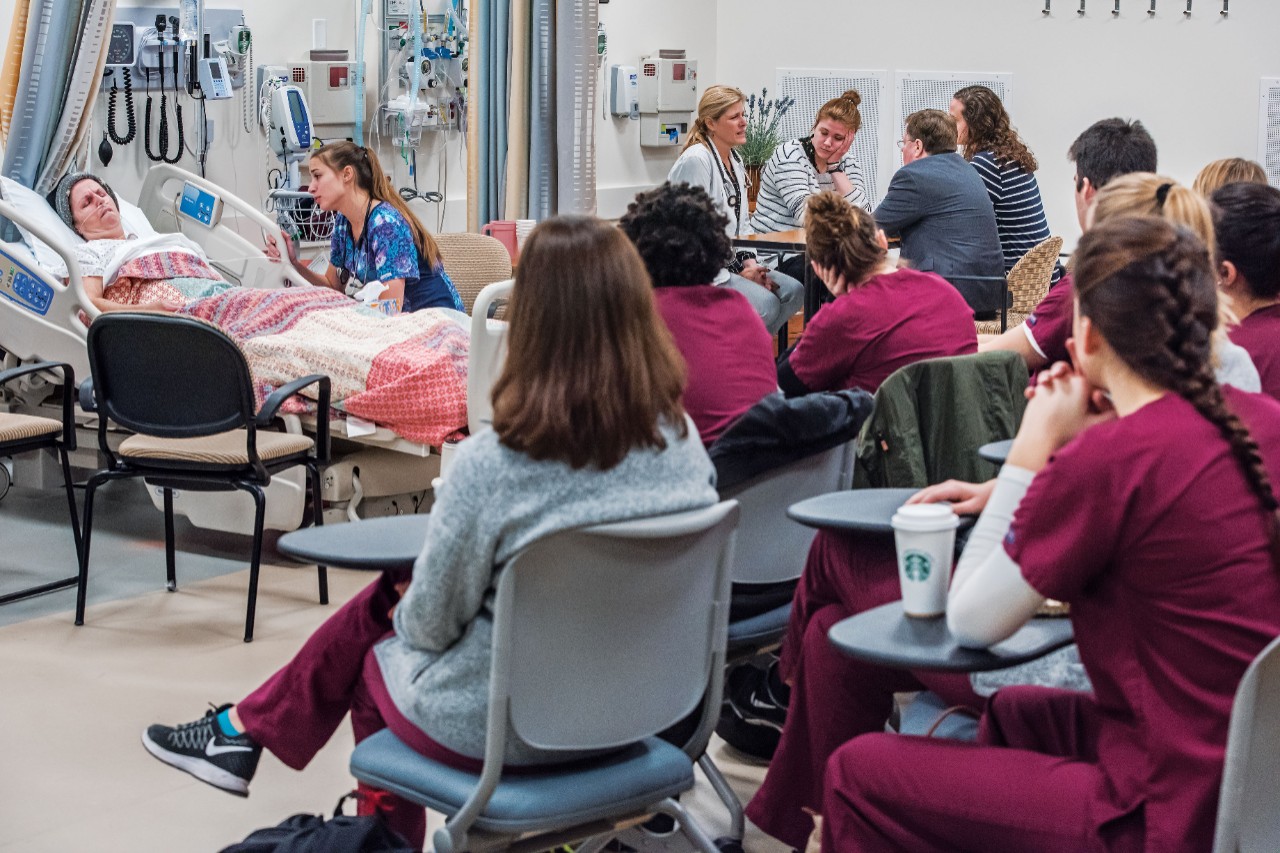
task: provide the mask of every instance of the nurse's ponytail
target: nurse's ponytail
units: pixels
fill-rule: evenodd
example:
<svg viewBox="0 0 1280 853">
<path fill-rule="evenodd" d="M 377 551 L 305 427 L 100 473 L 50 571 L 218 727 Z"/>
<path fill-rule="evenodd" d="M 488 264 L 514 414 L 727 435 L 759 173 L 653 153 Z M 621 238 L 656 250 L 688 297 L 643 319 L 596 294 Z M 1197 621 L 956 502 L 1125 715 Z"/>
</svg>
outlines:
<svg viewBox="0 0 1280 853">
<path fill-rule="evenodd" d="M 1184 398 L 1225 437 L 1251 488 L 1267 514 L 1274 559 L 1280 564 L 1280 508 L 1258 446 L 1243 423 L 1227 406 L 1211 364 L 1211 335 L 1218 322 L 1216 282 L 1208 253 L 1202 241 L 1186 229 L 1154 217 L 1128 217 L 1097 224 L 1084 235 L 1072 260 L 1079 314 L 1089 319 L 1119 358 L 1139 376 Z"/>
<path fill-rule="evenodd" d="M 440 251 L 432 236 L 411 211 L 405 201 L 400 196 L 384 171 L 373 149 L 346 140 L 327 144 L 312 153 L 311 157 L 317 157 L 337 173 L 349 165 L 353 168 L 358 186 L 376 200 L 387 203 L 397 210 L 405 220 L 410 228 L 415 246 L 427 261 L 430 267 L 434 268 L 441 264 Z"/>
</svg>

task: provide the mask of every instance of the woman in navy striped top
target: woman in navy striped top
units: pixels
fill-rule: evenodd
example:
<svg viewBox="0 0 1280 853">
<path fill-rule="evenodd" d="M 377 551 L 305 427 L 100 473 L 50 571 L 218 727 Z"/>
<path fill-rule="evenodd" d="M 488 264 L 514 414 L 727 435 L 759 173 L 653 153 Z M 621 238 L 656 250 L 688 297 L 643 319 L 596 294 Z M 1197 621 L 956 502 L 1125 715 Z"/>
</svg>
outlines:
<svg viewBox="0 0 1280 853">
<path fill-rule="evenodd" d="M 963 155 L 974 167 L 982 178 L 994 207 L 1006 274 L 1030 249 L 1051 236 L 1034 172 L 1038 169 L 1037 160 L 1012 127 L 1007 113 L 998 96 L 986 86 L 971 85 L 956 92 L 948 110 L 957 122 L 958 141 L 963 148 Z M 1054 272 L 1052 282 L 1056 284 L 1063 272 L 1059 266 Z"/>
</svg>

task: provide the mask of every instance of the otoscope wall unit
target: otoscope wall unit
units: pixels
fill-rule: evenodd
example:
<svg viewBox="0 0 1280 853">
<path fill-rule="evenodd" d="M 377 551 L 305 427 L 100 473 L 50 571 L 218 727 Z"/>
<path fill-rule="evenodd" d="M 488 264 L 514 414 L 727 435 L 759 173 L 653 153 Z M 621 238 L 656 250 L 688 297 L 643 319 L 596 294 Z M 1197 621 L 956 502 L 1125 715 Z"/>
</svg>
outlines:
<svg viewBox="0 0 1280 853">
<path fill-rule="evenodd" d="M 134 85 L 145 85 L 149 70 L 155 86 L 159 85 L 158 71 L 162 57 L 167 78 L 173 78 L 175 58 L 179 80 L 186 81 L 189 77 L 190 38 L 181 32 L 180 6 L 121 6 L 116 7 L 107 66 L 114 71 L 130 70 Z M 212 44 L 228 41 L 233 29 L 241 25 L 244 14 L 243 9 L 221 8 L 205 8 L 204 13 L 204 34 Z M 121 73 L 104 77 L 103 88 L 110 90 L 114 81 L 118 86 Z M 229 81 L 237 90 L 243 83 L 240 75 L 231 75 Z M 163 32 L 157 32 L 157 16 L 163 16 L 166 24 Z M 199 72 L 190 79 L 199 79 Z"/>
</svg>

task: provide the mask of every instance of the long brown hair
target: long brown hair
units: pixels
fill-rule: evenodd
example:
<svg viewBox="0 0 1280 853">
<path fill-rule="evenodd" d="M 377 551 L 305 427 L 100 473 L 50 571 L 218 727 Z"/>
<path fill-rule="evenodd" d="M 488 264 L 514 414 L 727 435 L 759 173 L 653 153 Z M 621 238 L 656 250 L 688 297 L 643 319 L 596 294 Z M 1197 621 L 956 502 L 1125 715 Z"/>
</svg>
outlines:
<svg viewBox="0 0 1280 853">
<path fill-rule="evenodd" d="M 848 202 L 843 196 L 830 191 L 813 194 L 808 200 L 805 219 L 806 247 L 809 260 L 821 266 L 827 267 L 844 277 L 851 287 L 860 283 L 883 264 L 887 253 L 877 240 L 876 223 L 870 214 Z"/>
<path fill-rule="evenodd" d="M 416 248 L 433 268 L 442 263 L 438 246 L 431 235 L 410 210 L 406 202 L 402 199 L 381 167 L 375 152 L 370 148 L 357 145 L 350 141 L 345 140 L 326 144 L 312 153 L 310 157 L 320 159 L 328 168 L 340 173 L 347 165 L 353 168 L 357 185 L 377 201 L 388 203 L 399 212 L 409 225 Z"/>
<path fill-rule="evenodd" d="M 990 151 L 998 162 L 1014 162 L 1029 174 L 1039 169 L 1037 160 L 1012 126 L 1008 114 L 998 96 L 990 88 L 979 85 L 970 85 L 956 92 L 953 97 L 961 103 L 968 136 L 963 151 L 964 158 L 971 161 L 976 154 L 983 151 Z"/>
<path fill-rule="evenodd" d="M 697 144 L 705 144 L 710 142 L 707 125 L 709 121 L 721 118 L 726 112 L 739 103 L 745 103 L 745 95 L 736 87 L 720 84 L 715 84 L 708 87 L 699 100 L 697 115 L 683 151 Z"/>
<path fill-rule="evenodd" d="M 592 465 L 604 471 L 616 465 L 634 448 L 667 446 L 659 427 L 664 421 L 682 437 L 688 434 L 681 397 L 685 382 L 685 365 L 655 307 L 651 283 L 641 259 L 624 232 L 592 217 L 565 216 L 550 219 L 537 226 L 526 241 L 512 292 L 507 359 L 493 390 L 493 427 L 503 444 L 534 459 L 564 461 L 576 469 Z"/>
<path fill-rule="evenodd" d="M 1156 217 L 1132 217 L 1109 220 L 1086 231 L 1075 252 L 1074 284 L 1080 314 L 1091 321 L 1118 357 L 1139 376 L 1186 399 L 1227 441 L 1251 488 L 1269 517 L 1273 555 L 1280 560 L 1280 509 L 1257 444 L 1239 418 L 1227 408 L 1211 362 L 1211 336 L 1218 322 L 1216 283 L 1210 256 L 1203 243 L 1188 230 Z"/>
</svg>

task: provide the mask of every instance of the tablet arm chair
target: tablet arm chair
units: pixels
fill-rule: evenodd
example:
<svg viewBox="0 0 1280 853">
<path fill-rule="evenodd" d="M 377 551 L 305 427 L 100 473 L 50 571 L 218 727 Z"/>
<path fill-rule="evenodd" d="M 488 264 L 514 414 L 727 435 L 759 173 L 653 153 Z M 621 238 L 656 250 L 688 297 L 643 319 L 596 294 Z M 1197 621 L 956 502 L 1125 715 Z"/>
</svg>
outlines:
<svg viewBox="0 0 1280 853">
<path fill-rule="evenodd" d="M 0 372 L 0 387 L 20 377 L 44 371 L 59 371 L 62 375 L 63 400 L 61 421 L 43 417 L 11 413 L 0 413 L 0 456 L 9 456 L 34 450 L 47 449 L 56 452 L 60 460 L 71 519 L 71 525 L 78 562 L 82 552 L 82 538 L 67 453 L 76 449 L 75 421 L 73 415 L 73 404 L 75 381 L 73 367 L 64 363 L 41 362 L 27 365 Z M 78 579 L 77 575 L 7 593 L 0 594 L 0 605 L 75 585 Z"/>
<path fill-rule="evenodd" d="M 601 850 L 617 828 L 659 812 L 673 816 L 692 843 L 705 853 L 715 853 L 716 846 L 673 797 L 694 787 L 693 762 L 708 743 L 721 698 L 729 588 L 737 505 L 732 500 L 699 510 L 551 534 L 519 552 L 499 573 L 495 599 L 486 749 L 480 775 L 453 769 L 414 752 L 386 729 L 357 744 L 350 763 L 356 779 L 449 816 L 433 838 L 437 853 L 499 849 L 541 851 L 586 839 L 579 851 Z M 502 764 L 509 736 L 543 750 L 566 751 L 566 758 L 597 750 L 601 756 L 504 778 Z M 701 704 L 695 753 L 653 736 L 693 713 Z"/>
<path fill-rule="evenodd" d="M 252 641 L 265 511 L 264 489 L 275 473 L 300 464 L 307 469 L 316 525 L 322 523 L 320 467 L 328 463 L 330 382 L 327 376 L 308 375 L 276 389 L 255 412 L 253 383 L 245 357 L 235 342 L 214 326 L 193 318 L 155 313 L 118 313 L 100 315 L 90 327 L 87 341 L 92 377 L 80 398 L 98 412 L 98 444 L 107 466 L 92 476 L 86 486 L 83 540 L 75 624 L 84 624 L 94 497 L 99 486 L 111 480 L 141 477 L 164 492 L 167 588 L 176 591 L 173 490 L 214 491 L 242 490 L 250 494 L 256 504 L 244 642 Z M 316 386 L 317 425 L 315 441 L 305 436 L 267 430 L 284 402 L 309 387 Z M 113 450 L 107 441 L 109 422 L 135 433 Z M 328 604 L 326 567 L 318 566 L 319 602 Z"/>
<path fill-rule="evenodd" d="M 1280 686 L 1280 637 L 1265 647 L 1245 672 L 1235 695 L 1230 721 L 1213 848 L 1214 853 L 1262 853 L 1280 849 L 1280 804 L 1277 800 L 1275 781 L 1280 774 Z"/>
</svg>

